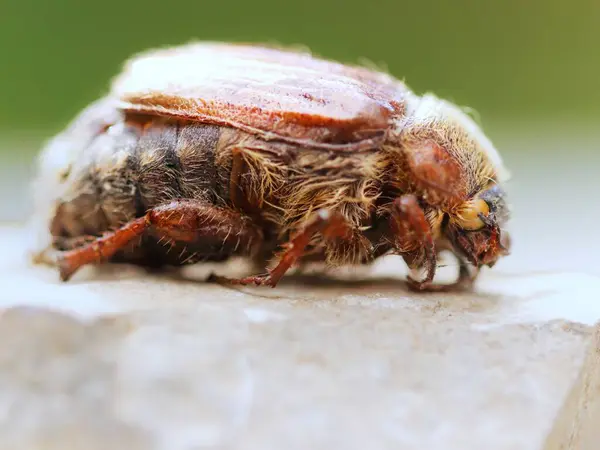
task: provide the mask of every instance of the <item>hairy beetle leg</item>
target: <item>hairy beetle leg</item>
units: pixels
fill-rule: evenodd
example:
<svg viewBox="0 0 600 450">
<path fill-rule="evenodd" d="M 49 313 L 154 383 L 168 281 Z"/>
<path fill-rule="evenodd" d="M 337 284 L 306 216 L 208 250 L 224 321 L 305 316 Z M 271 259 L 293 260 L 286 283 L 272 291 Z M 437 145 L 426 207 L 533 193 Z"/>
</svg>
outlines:
<svg viewBox="0 0 600 450">
<path fill-rule="evenodd" d="M 235 242 L 235 248 L 244 254 L 252 253 L 262 239 L 261 233 L 247 218 L 232 210 L 221 208 L 195 200 L 177 200 L 151 209 L 142 217 L 132 220 L 121 227 L 77 248 L 61 252 L 57 252 L 56 263 L 59 267 L 61 279 L 66 282 L 78 269 L 87 264 L 100 263 L 109 259 L 134 239 L 144 234 L 148 229 L 152 228 L 165 237 L 174 241 L 189 242 L 204 239 L 226 243 Z"/>
<path fill-rule="evenodd" d="M 456 292 L 471 289 L 480 269 L 474 267 L 473 271 L 470 271 L 468 264 L 463 260 L 459 258 L 459 272 L 457 280 L 455 282 L 448 284 L 437 284 L 431 283 L 424 287 L 423 286 L 422 282 L 415 281 L 411 278 L 408 279 L 408 286 L 411 290 L 418 291 L 426 290 L 429 292 Z"/>
<path fill-rule="evenodd" d="M 275 287 L 279 281 L 284 275 L 305 253 L 306 248 L 315 234 L 320 233 L 327 238 L 346 238 L 352 233 L 342 215 L 325 210 L 321 210 L 316 213 L 314 218 L 305 226 L 303 230 L 283 246 L 284 250 L 279 256 L 279 260 L 276 266 L 265 274 L 237 279 L 233 279 L 217 276 L 211 276 L 212 280 L 228 284 L 239 285 L 247 285 L 254 284 L 259 286 L 264 285 Z"/>
<path fill-rule="evenodd" d="M 270 272 L 265 274 L 260 275 L 245 277 L 246 278 L 234 279 L 214 274 L 209 275 L 208 281 L 212 281 L 223 284 L 234 285 L 249 285 L 253 284 L 257 286 L 261 286 L 266 285 L 274 288 L 276 284 L 271 277 Z"/>
<path fill-rule="evenodd" d="M 415 280 L 409 276 L 408 281 L 412 288 L 416 288 L 420 290 L 426 289 L 431 283 L 435 276 L 437 260 L 434 241 L 429 224 L 422 209 L 419 205 L 417 199 L 414 195 L 404 195 L 394 201 L 393 206 L 391 220 L 391 227 L 396 235 L 396 243 L 400 246 L 399 251 L 403 253 L 404 248 L 413 248 L 420 253 L 420 249 L 423 249 L 424 255 L 424 260 L 427 270 L 425 278 L 420 281 Z M 409 260 L 412 266 L 411 257 L 407 254 L 404 260 Z"/>
</svg>

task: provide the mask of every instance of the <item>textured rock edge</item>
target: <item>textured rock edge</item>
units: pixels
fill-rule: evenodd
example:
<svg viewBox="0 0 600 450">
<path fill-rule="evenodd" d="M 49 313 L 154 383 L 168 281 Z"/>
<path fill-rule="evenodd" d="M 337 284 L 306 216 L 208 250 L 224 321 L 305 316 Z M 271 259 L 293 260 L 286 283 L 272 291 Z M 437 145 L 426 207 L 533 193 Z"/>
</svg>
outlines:
<svg viewBox="0 0 600 450">
<path fill-rule="evenodd" d="M 600 323 L 598 323 L 588 349 L 585 361 L 574 385 L 558 415 L 553 427 L 549 434 L 543 449 L 548 450 L 597 450 L 600 446 Z"/>
</svg>

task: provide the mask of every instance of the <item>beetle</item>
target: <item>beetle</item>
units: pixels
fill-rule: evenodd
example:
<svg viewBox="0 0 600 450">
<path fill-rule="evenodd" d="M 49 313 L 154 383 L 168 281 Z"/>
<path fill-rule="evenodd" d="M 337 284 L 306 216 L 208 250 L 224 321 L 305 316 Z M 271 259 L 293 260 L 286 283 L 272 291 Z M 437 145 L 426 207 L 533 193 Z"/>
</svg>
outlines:
<svg viewBox="0 0 600 450">
<path fill-rule="evenodd" d="M 112 81 L 109 92 L 86 108 L 42 149 L 35 188 L 36 225 L 40 238 L 36 244 L 35 261 L 55 264 L 65 282 L 83 265 L 122 261 L 148 266 L 178 266 L 204 261 L 223 261 L 241 255 L 266 270 L 263 274 L 234 279 L 215 277 L 219 282 L 275 286 L 290 268 L 301 263 L 320 261 L 332 267 L 367 264 L 386 254 L 400 254 L 410 269 L 409 285 L 422 291 L 471 286 L 482 266 L 492 266 L 510 251 L 506 225 L 510 216 L 503 184 L 509 177 L 499 154 L 479 126 L 460 108 L 431 94 L 417 96 L 402 82 L 386 73 L 316 57 L 309 52 L 241 43 L 195 42 L 170 48 L 149 50 L 132 56 Z M 459 278 L 449 285 L 434 283 L 439 252 L 449 250 L 459 259 Z"/>
</svg>

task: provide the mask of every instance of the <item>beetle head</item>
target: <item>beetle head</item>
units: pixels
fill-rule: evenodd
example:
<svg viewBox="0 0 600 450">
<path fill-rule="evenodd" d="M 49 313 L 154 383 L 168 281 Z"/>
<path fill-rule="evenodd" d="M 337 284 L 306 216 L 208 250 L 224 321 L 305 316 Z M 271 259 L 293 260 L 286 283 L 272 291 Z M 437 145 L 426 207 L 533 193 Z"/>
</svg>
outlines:
<svg viewBox="0 0 600 450">
<path fill-rule="evenodd" d="M 504 192 L 499 185 L 494 184 L 485 189 L 463 204 L 448 221 L 443 232 L 457 253 L 465 258 L 472 264 L 477 267 L 485 265 L 492 267 L 500 257 L 508 255 L 510 246 L 510 236 L 504 228 L 509 218 L 509 211 Z"/>
</svg>

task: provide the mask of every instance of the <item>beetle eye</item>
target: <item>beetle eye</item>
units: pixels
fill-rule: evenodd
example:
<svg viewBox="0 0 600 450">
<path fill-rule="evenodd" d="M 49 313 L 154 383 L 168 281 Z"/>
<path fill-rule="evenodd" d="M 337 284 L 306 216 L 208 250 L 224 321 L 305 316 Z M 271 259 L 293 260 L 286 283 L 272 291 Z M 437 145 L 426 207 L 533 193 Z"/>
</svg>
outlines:
<svg viewBox="0 0 600 450">
<path fill-rule="evenodd" d="M 489 206 L 487 202 L 480 198 L 476 198 L 462 205 L 453 219 L 453 221 L 463 229 L 468 230 L 477 230 L 483 228 L 484 224 L 480 217 L 481 215 L 488 216 L 490 212 Z"/>
</svg>

